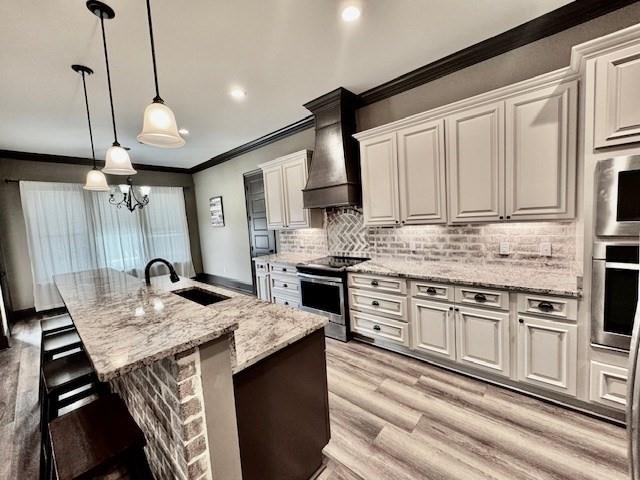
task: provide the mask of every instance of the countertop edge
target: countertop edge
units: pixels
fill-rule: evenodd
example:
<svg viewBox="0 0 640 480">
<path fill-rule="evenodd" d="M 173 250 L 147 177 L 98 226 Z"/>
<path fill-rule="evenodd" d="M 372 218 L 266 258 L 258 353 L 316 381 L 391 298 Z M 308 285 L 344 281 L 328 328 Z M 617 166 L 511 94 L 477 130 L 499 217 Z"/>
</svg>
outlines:
<svg viewBox="0 0 640 480">
<path fill-rule="evenodd" d="M 488 282 L 465 280 L 453 277 L 446 277 L 434 275 L 414 274 L 394 271 L 382 272 L 378 270 L 366 267 L 366 265 L 357 265 L 347 268 L 347 272 L 360 273 L 418 280 L 426 280 L 441 283 L 469 286 L 483 287 L 522 293 L 530 293 L 543 295 L 547 295 L 578 299 L 582 297 L 582 293 L 580 289 L 574 290 L 562 290 L 520 286 L 512 286 Z"/>
</svg>

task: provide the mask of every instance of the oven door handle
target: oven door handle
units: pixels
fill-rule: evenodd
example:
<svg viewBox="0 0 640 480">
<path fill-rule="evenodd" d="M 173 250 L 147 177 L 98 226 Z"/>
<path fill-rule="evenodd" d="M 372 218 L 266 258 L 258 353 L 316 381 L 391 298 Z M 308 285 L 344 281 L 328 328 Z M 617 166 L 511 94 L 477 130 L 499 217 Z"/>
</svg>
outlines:
<svg viewBox="0 0 640 480">
<path fill-rule="evenodd" d="M 320 283 L 333 285 L 338 286 L 343 286 L 343 282 L 332 277 L 328 277 L 298 272 L 297 276 L 303 280 L 307 280 L 316 283 Z"/>
</svg>

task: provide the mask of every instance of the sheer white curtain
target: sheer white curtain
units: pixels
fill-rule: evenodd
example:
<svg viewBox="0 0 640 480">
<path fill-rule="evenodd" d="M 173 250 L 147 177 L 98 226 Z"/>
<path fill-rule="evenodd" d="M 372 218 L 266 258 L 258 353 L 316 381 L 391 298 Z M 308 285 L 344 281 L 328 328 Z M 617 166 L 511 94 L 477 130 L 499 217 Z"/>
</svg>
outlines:
<svg viewBox="0 0 640 480">
<path fill-rule="evenodd" d="M 141 277 L 147 261 L 155 257 L 162 257 L 172 262 L 181 276 L 193 276 L 194 272 L 191 255 L 183 192 L 181 187 L 153 187 L 150 197 L 150 203 L 143 209 L 132 213 L 123 208 L 119 209 L 108 203 L 109 192 L 87 192 L 78 184 L 21 181 L 20 186 L 21 200 L 24 214 L 33 277 L 35 306 L 37 311 L 63 306 L 53 280 L 53 275 L 104 267 L 109 267 Z"/>
</svg>

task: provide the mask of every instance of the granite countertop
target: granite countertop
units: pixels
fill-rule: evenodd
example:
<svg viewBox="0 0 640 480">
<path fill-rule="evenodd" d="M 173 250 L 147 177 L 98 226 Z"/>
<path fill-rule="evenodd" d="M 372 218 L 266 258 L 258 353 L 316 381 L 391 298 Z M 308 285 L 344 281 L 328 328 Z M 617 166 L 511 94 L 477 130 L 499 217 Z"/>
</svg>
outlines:
<svg viewBox="0 0 640 480">
<path fill-rule="evenodd" d="M 56 276 L 55 281 L 100 380 L 106 381 L 145 365 L 235 332 L 235 356 L 233 370 L 238 372 L 325 325 L 326 318 L 279 305 L 268 304 L 252 296 L 183 278 L 173 285 L 167 276 L 153 277 L 151 287 L 147 287 L 141 279 L 110 269 L 99 269 Z M 229 299 L 207 306 L 202 306 L 170 292 L 195 287 L 230 297 Z"/>
<path fill-rule="evenodd" d="M 293 253 L 279 253 L 275 254 L 267 255 L 255 257 L 254 256 L 253 261 L 263 261 L 293 265 L 306 262 L 320 258 L 329 254 L 315 254 Z"/>
<path fill-rule="evenodd" d="M 547 269 L 535 269 L 518 266 L 506 266 L 428 261 L 401 261 L 389 259 L 373 259 L 348 268 L 347 270 L 353 272 L 399 277 L 490 288 L 504 289 L 512 291 L 540 294 L 544 294 L 576 298 L 581 296 L 581 291 L 576 274 Z"/>
</svg>

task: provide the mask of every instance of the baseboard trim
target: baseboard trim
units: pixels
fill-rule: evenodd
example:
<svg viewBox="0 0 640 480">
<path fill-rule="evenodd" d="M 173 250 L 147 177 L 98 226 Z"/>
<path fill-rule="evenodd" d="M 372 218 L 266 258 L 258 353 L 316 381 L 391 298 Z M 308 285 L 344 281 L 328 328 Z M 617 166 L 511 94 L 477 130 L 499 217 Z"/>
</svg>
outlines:
<svg viewBox="0 0 640 480">
<path fill-rule="evenodd" d="M 199 282 L 205 283 L 210 285 L 223 287 L 238 291 L 242 293 L 253 294 L 253 285 L 230 278 L 206 273 L 198 273 L 193 279 Z"/>
</svg>

